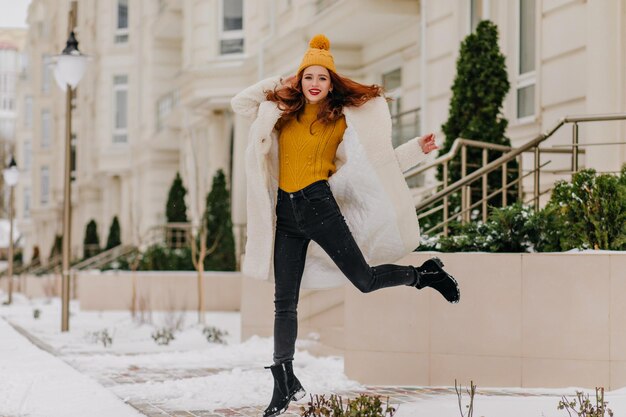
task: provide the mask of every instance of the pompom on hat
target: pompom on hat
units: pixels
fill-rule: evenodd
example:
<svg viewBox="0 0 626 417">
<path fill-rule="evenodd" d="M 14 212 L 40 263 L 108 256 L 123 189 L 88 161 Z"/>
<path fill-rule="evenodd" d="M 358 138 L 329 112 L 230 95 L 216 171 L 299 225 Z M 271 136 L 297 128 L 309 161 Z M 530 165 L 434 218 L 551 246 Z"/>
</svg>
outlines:
<svg viewBox="0 0 626 417">
<path fill-rule="evenodd" d="M 331 71 L 336 72 L 333 56 L 330 52 L 330 41 L 324 34 L 317 34 L 309 41 L 309 48 L 305 54 L 299 67 L 297 73 L 299 73 L 307 67 L 314 65 L 319 65 L 324 67 Z"/>
</svg>

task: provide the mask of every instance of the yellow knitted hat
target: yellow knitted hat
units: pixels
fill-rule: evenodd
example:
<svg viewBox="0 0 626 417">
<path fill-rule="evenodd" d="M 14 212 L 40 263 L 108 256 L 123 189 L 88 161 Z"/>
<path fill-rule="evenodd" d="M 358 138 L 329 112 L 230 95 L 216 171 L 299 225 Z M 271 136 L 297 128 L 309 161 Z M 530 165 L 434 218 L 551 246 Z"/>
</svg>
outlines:
<svg viewBox="0 0 626 417">
<path fill-rule="evenodd" d="M 330 52 L 330 41 L 324 34 L 318 34 L 312 38 L 309 44 L 309 48 L 305 54 L 298 70 L 298 73 L 309 66 L 315 65 L 319 65 L 324 67 L 331 71 L 336 72 L 333 56 Z"/>
</svg>

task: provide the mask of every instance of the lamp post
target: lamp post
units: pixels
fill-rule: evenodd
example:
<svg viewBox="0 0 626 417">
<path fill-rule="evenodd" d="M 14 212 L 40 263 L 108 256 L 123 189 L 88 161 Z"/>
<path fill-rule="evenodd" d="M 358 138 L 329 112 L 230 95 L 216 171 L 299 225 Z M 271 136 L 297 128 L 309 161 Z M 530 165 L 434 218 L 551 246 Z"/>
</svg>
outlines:
<svg viewBox="0 0 626 417">
<path fill-rule="evenodd" d="M 73 31 L 75 15 L 70 13 L 70 32 L 64 51 L 56 57 L 55 78 L 60 88 L 66 92 L 66 125 L 65 148 L 64 175 L 63 223 L 62 258 L 62 315 L 61 332 L 69 331 L 70 270 L 71 250 L 71 115 L 71 108 L 72 92 L 83 77 L 86 67 L 87 57 L 78 50 L 78 44 Z"/>
<path fill-rule="evenodd" d="M 12 303 L 13 281 L 13 259 L 14 255 L 13 222 L 14 212 L 13 214 L 14 200 L 14 188 L 19 179 L 19 171 L 16 163 L 12 155 L 8 168 L 3 170 L 3 175 L 5 183 L 9 186 L 10 190 L 9 209 L 9 220 L 10 224 L 9 235 L 8 264 L 7 274 L 8 276 L 8 299 L 5 303 L 9 305 Z"/>
</svg>

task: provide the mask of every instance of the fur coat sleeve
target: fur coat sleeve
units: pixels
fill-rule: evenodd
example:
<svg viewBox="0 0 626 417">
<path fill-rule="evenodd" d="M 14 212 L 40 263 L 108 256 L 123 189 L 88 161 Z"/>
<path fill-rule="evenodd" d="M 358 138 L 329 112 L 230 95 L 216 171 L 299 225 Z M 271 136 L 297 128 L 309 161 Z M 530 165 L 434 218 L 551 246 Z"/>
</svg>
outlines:
<svg viewBox="0 0 626 417">
<path fill-rule="evenodd" d="M 265 101 L 265 92 L 273 89 L 280 84 L 280 76 L 275 76 L 261 81 L 243 90 L 231 99 L 231 106 L 234 112 L 241 115 L 251 118 L 256 118 L 259 106 L 261 102 Z"/>
<path fill-rule="evenodd" d="M 395 154 L 402 173 L 407 171 L 422 161 L 426 156 L 423 152 L 418 142 L 421 137 L 417 137 L 395 148 Z"/>
</svg>

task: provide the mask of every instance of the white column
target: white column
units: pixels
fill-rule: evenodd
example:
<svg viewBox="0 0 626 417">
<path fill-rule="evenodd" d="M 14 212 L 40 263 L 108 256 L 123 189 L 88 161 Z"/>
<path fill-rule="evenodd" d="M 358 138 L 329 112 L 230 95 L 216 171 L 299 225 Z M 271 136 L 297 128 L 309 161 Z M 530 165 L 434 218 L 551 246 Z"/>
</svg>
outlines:
<svg viewBox="0 0 626 417">
<path fill-rule="evenodd" d="M 239 259 L 244 248 L 245 240 L 245 226 L 247 222 L 246 209 L 246 185 L 245 162 L 245 152 L 250 124 L 245 118 L 239 115 L 233 115 L 234 127 L 234 140 L 233 163 L 233 168 L 231 192 L 232 204 L 232 217 L 237 253 L 237 259 Z"/>
</svg>

